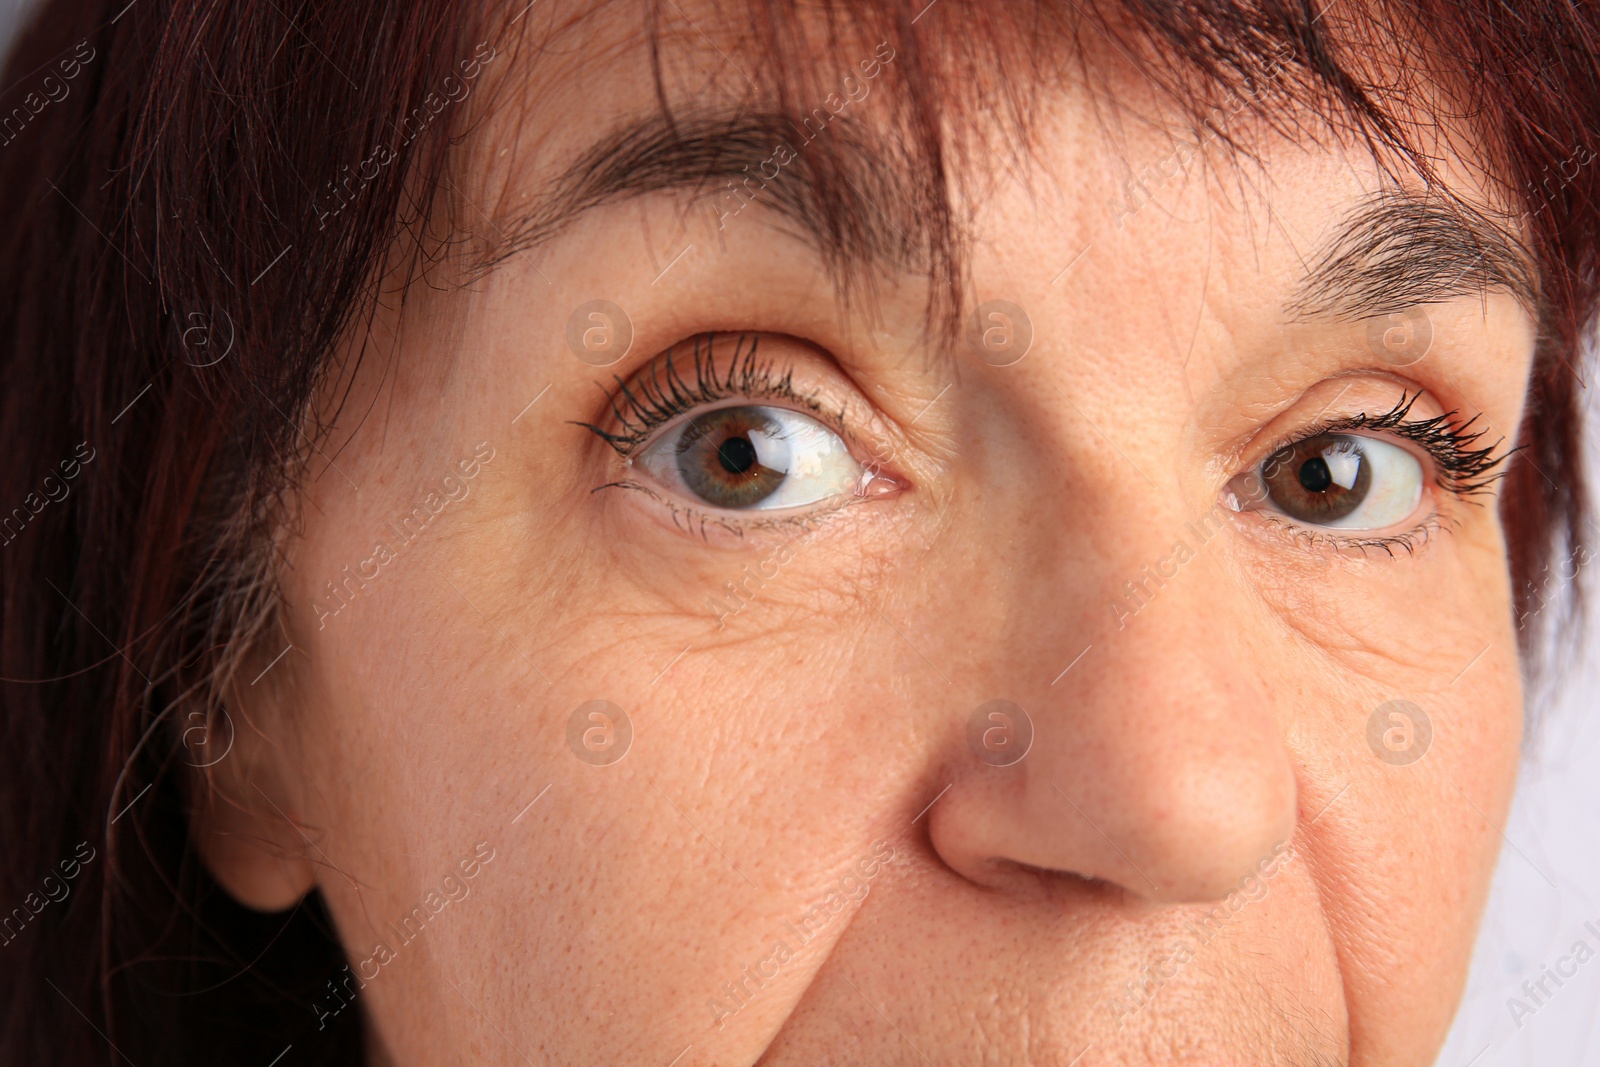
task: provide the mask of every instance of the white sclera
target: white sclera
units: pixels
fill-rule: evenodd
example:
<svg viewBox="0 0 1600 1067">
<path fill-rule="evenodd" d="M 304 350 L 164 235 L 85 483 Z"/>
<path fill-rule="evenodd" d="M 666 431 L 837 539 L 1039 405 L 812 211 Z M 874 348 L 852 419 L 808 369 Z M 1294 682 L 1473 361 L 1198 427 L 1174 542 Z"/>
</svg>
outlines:
<svg viewBox="0 0 1600 1067">
<path fill-rule="evenodd" d="M 1335 482 L 1347 488 L 1354 485 L 1361 462 L 1369 465 L 1369 486 L 1366 496 L 1352 512 L 1337 520 L 1320 525 L 1333 529 L 1356 530 L 1382 530 L 1403 523 L 1416 511 L 1422 495 L 1424 471 L 1421 461 L 1407 449 L 1375 437 L 1345 436 L 1322 454 Z"/>
<path fill-rule="evenodd" d="M 681 457 L 677 448 L 685 432 L 723 409 L 699 412 L 641 452 L 637 459 L 640 466 L 669 488 L 693 498 L 697 504 L 727 510 L 754 511 L 804 507 L 837 495 L 854 493 L 862 481 L 863 471 L 839 436 L 812 417 L 788 408 L 743 405 L 739 407 L 755 412 L 768 429 L 749 431 L 748 438 L 761 465 L 786 475 L 771 494 L 745 507 L 735 508 L 701 497 L 689 489 L 678 466 Z"/>
</svg>

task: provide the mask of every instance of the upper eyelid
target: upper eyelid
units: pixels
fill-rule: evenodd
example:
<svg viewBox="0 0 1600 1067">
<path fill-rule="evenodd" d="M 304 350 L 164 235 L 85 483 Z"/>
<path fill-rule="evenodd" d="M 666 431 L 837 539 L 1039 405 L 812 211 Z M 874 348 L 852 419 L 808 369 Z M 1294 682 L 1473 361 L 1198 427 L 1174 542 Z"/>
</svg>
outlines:
<svg viewBox="0 0 1600 1067">
<path fill-rule="evenodd" d="M 1424 394 L 1419 390 L 1414 394 L 1408 395 L 1403 392 L 1400 400 L 1382 415 L 1374 416 L 1364 411 L 1347 415 L 1324 418 L 1320 416 L 1309 424 L 1283 434 L 1270 448 L 1266 449 L 1262 461 L 1281 450 L 1308 439 L 1326 434 L 1352 433 L 1358 431 L 1371 432 L 1376 429 L 1397 429 L 1395 425 L 1374 427 L 1373 422 L 1382 423 L 1395 419 L 1400 420 L 1400 426 L 1414 404 Z"/>
<path fill-rule="evenodd" d="M 615 388 L 609 391 L 602 389 L 612 423 L 623 432 L 614 433 L 595 423 L 579 421 L 573 423 L 589 429 L 623 455 L 629 454 L 661 427 L 692 408 L 696 402 L 704 402 L 708 391 L 723 390 L 717 399 L 725 398 L 734 391 L 734 381 L 743 360 L 746 371 L 742 385 L 749 385 L 750 363 L 759 348 L 759 335 L 751 332 L 738 334 L 726 379 L 721 379 L 716 369 L 715 345 L 721 334 L 706 332 L 693 335 L 694 389 L 703 391 L 699 399 L 691 394 L 672 359 L 683 342 L 677 342 L 639 368 L 627 379 L 614 374 Z M 751 349 L 745 353 L 743 346 L 746 337 L 751 338 Z M 668 405 L 677 407 L 678 411 L 666 411 Z M 632 421 L 624 408 L 632 411 Z"/>
<path fill-rule="evenodd" d="M 616 387 L 604 394 L 610 416 L 605 420 L 620 432 L 589 422 L 575 421 L 606 441 L 621 457 L 630 457 L 698 411 L 736 405 L 741 400 L 764 401 L 814 417 L 842 438 L 856 452 L 858 445 L 846 424 L 847 401 L 832 409 L 818 400 L 821 391 L 806 392 L 794 386 L 795 367 L 782 364 L 782 357 L 764 358 L 760 348 L 761 333 L 748 331 L 739 334 L 703 333 L 694 335 L 693 361 L 687 375 L 681 368 L 683 341 L 672 345 L 625 379 L 616 377 Z M 734 337 L 734 352 L 725 369 L 718 369 L 717 347 Z"/>
</svg>

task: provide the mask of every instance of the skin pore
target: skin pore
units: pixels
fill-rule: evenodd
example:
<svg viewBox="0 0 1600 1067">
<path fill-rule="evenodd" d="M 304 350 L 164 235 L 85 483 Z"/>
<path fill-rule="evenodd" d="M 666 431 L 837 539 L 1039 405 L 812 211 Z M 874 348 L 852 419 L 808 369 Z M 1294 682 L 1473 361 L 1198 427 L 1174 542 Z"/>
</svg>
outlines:
<svg viewBox="0 0 1600 1067">
<path fill-rule="evenodd" d="M 1113 151 L 1088 88 L 1069 79 L 1041 92 L 1027 152 L 971 152 L 952 195 L 971 235 L 964 329 L 994 300 L 1022 309 L 1033 341 L 1017 361 L 961 340 L 930 351 L 926 261 L 886 240 L 854 280 L 831 273 L 780 186 L 806 180 L 802 149 L 748 205 L 684 187 L 630 190 L 573 215 L 490 272 L 387 297 L 351 349 L 370 344 L 305 492 L 304 522 L 283 543 L 286 656 L 232 705 L 239 737 L 195 823 L 208 866 L 236 898 L 271 911 L 320 888 L 353 964 L 308 1011 L 365 1010 L 381 1063 L 1427 1064 L 1452 1020 L 1514 782 L 1522 700 L 1493 472 L 1455 476 L 1414 427 L 1440 416 L 1458 454 L 1516 436 L 1534 327 L 1515 287 L 1475 285 L 1491 254 L 1425 291 L 1406 327 L 1429 336 L 1420 358 L 1374 343 L 1372 297 L 1394 278 L 1326 275 L 1353 216 L 1400 196 L 1364 151 L 1256 135 L 1259 168 L 1180 167 L 1129 212 L 1123 176 L 1173 153 L 1172 131 L 1130 124 Z M 472 133 L 454 215 L 493 247 L 611 133 L 659 115 L 645 44 L 623 18 L 579 22 L 556 51 L 496 70 L 517 95 Z M 682 422 L 744 406 L 800 414 L 756 443 L 816 444 L 821 498 L 773 513 L 712 507 L 673 477 Z M 1373 528 L 1313 527 L 1237 490 L 1287 445 L 1325 431 L 1375 442 L 1370 478 L 1418 479 L 1414 503 Z M 774 155 L 742 101 L 744 56 L 713 15 L 689 5 L 696 22 L 663 30 L 667 94 L 760 163 Z M 847 106 L 865 191 L 893 184 L 886 134 L 895 42 L 863 41 L 816 59 L 862 81 L 869 57 L 881 71 Z M 1021 706 L 1033 728 L 1025 757 L 995 766 L 968 744 L 973 711 L 995 699 Z M 595 299 L 625 311 L 632 345 L 604 368 L 568 347 L 569 319 Z M 1369 742 L 1369 720 L 1396 699 L 1424 708 L 1432 725 L 1425 756 L 1404 764 Z M 614 763 L 586 762 L 575 709 L 601 699 L 625 711 L 632 741 Z M 675 379 L 698 400 L 664 412 L 641 383 Z M 873 227 L 904 234 L 894 201 L 862 195 Z M 1451 187 L 1473 199 L 1471 168 L 1446 159 Z M 1401 410 L 1407 430 L 1350 427 Z M 1148 91 L 1126 70 L 1125 100 Z"/>
</svg>

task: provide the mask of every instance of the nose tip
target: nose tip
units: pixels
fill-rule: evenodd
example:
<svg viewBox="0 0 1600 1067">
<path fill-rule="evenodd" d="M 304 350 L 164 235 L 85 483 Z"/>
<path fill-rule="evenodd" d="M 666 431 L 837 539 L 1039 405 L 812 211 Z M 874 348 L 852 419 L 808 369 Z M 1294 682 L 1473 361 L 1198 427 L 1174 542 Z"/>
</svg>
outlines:
<svg viewBox="0 0 1600 1067">
<path fill-rule="evenodd" d="M 1052 767 L 1049 743 L 1040 737 L 1028 757 L 1014 767 L 973 766 L 929 812 L 931 841 L 946 863 L 969 880 L 996 888 L 1007 883 L 1000 871 L 1016 865 L 1119 886 L 1132 896 L 1157 904 L 1211 903 L 1227 898 L 1291 839 L 1296 825 L 1297 785 L 1289 761 L 1265 744 L 1240 751 L 1186 752 L 1167 762 L 1097 756 L 1085 745 L 1077 749 L 1086 759 Z"/>
<path fill-rule="evenodd" d="M 1139 632 L 1127 631 L 1075 671 L 1075 686 L 1040 695 L 1030 712 L 1033 728 L 1032 746 L 1013 765 L 993 766 L 957 750 L 958 770 L 950 794 L 931 812 L 932 843 L 948 865 L 971 880 L 994 887 L 1013 883 L 1018 866 L 1114 884 L 1133 896 L 1164 904 L 1215 902 L 1226 897 L 1295 833 L 1298 783 L 1283 729 L 1245 651 L 1230 652 L 1218 642 L 1197 586 L 1192 601 L 1141 618 Z"/>
<path fill-rule="evenodd" d="M 1076 832 L 1061 833 L 1054 850 L 1056 863 L 1077 874 L 1113 881 L 1150 902 L 1167 904 L 1212 902 L 1223 899 L 1291 837 L 1295 828 L 1296 782 L 1287 760 L 1240 759 L 1236 757 L 1186 762 L 1165 772 L 1157 789 L 1142 788 L 1140 796 L 1112 796 L 1101 783 L 1094 783 L 1081 799 L 1073 796 L 1072 783 L 1053 779 L 1049 787 L 1058 805 L 1067 807 L 1067 818 L 1083 824 Z M 1100 839 L 1103 850 L 1082 833 L 1084 829 Z"/>
</svg>

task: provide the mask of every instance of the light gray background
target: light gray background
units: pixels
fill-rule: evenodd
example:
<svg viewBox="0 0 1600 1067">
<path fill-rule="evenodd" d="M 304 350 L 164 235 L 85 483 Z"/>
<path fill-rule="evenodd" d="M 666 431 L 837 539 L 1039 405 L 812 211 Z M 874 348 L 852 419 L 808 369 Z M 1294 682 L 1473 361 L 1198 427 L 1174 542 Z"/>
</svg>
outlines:
<svg viewBox="0 0 1600 1067">
<path fill-rule="evenodd" d="M 1493 892 L 1477 946 L 1470 983 L 1438 1067 L 1590 1067 L 1600 1063 L 1600 937 L 1585 930 L 1585 922 L 1600 930 L 1600 617 L 1591 609 L 1588 635 L 1571 665 L 1552 674 L 1560 688 L 1553 698 L 1533 700 L 1530 718 L 1542 719 L 1529 739 L 1515 803 L 1507 826 Z M 1546 982 L 1551 994 L 1533 1015 L 1513 1016 L 1508 997 L 1535 1006 L 1521 988 L 1567 955 L 1581 938 L 1596 955 L 1560 986 Z M 1600 484 L 1600 409 L 1592 390 L 1586 399 L 1591 495 Z M 1600 603 L 1600 587 L 1592 561 L 1584 576 L 1594 600 Z M 1600 530 L 1590 523 L 1591 543 L 1600 544 Z"/>
<path fill-rule="evenodd" d="M 1585 921 L 1600 929 L 1600 633 L 1593 633 L 1577 663 L 1560 672 L 1561 692 L 1534 713 L 1544 720 L 1539 733 L 1530 739 L 1525 767 L 1516 798 L 1465 998 L 1437 1067 L 1595 1067 L 1600 1064 L 1600 941 L 1584 929 Z M 1537 1011 L 1514 1022 L 1506 999 L 1525 996 L 1520 987 L 1567 954 L 1580 937 L 1598 954 L 1562 985 Z M 6 49 L 30 0 L 0 0 L 0 50 Z M 1449 729 L 1448 714 L 1442 711 L 1434 719 L 1436 730 Z M 1591 469 L 1600 468 L 1600 448 L 1591 448 Z M 1407 996 L 1407 989 L 1393 989 L 1397 1009 Z"/>
<path fill-rule="evenodd" d="M 1586 921 L 1600 930 L 1600 850 L 1597 845 L 1600 804 L 1600 713 L 1600 674 L 1592 638 L 1586 663 L 1571 672 L 1564 697 L 1549 709 L 1549 721 L 1530 750 L 1505 838 L 1491 901 L 1480 936 L 1468 989 L 1438 1067 L 1573 1067 L 1600 1063 L 1600 939 L 1584 929 Z M 1514 996 L 1533 1006 L 1520 987 L 1566 955 L 1580 938 L 1597 954 L 1560 987 L 1547 983 L 1553 993 L 1538 1010 L 1515 1021 L 1507 999 Z M 1405 997 L 1405 989 L 1395 989 L 1396 1000 Z"/>
</svg>

